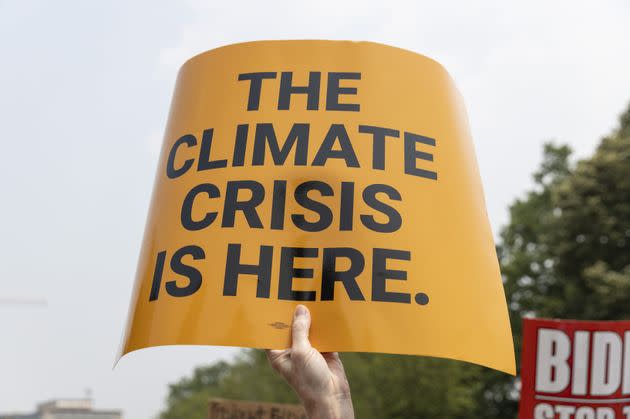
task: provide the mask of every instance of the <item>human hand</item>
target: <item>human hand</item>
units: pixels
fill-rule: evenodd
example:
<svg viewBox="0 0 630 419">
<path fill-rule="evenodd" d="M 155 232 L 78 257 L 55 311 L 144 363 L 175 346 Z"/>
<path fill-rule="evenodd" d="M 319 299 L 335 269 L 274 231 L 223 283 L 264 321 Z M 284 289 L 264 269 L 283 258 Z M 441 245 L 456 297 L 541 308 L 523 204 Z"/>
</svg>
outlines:
<svg viewBox="0 0 630 419">
<path fill-rule="evenodd" d="M 311 346 L 308 337 L 311 321 L 310 311 L 304 305 L 297 305 L 294 315 L 292 326 L 292 347 L 284 350 L 267 350 L 267 356 L 273 368 L 280 373 L 296 392 L 301 400 L 310 419 L 354 419 L 354 414 L 349 386 L 341 360 L 337 352 L 321 353 Z"/>
</svg>

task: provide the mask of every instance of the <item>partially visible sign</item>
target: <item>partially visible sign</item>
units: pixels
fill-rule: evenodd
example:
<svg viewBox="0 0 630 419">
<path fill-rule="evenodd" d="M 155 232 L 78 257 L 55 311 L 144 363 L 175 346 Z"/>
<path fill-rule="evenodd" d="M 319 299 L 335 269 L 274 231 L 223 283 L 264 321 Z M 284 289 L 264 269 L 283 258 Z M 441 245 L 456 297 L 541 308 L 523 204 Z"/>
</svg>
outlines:
<svg viewBox="0 0 630 419">
<path fill-rule="evenodd" d="M 521 369 L 522 383 L 519 419 L 630 419 L 630 321 L 585 321 L 524 319 L 523 348 Z"/>
<path fill-rule="evenodd" d="M 301 405 L 287 404 L 267 403 L 240 401 L 217 399 L 211 399 L 209 403 L 209 410 L 208 419 L 307 419 L 305 411 Z"/>
</svg>

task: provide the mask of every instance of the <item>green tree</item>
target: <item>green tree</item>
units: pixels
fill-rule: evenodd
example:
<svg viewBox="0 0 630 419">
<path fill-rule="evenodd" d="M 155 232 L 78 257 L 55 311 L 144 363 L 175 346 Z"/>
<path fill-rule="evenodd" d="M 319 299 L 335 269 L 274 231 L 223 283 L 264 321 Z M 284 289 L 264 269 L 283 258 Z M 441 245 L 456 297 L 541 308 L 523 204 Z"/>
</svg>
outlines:
<svg viewBox="0 0 630 419">
<path fill-rule="evenodd" d="M 630 316 L 630 244 L 630 109 L 621 117 L 621 126 L 614 134 L 602 140 L 592 157 L 579 162 L 573 168 L 568 165 L 569 148 L 547 145 L 542 169 L 536 174 L 537 189 L 529 193 L 527 199 L 518 201 L 511 207 L 511 222 L 503 232 L 501 259 L 511 306 L 517 316 L 532 313 L 542 317 L 562 317 L 576 319 L 621 319 Z"/>
<path fill-rule="evenodd" d="M 410 356 L 365 354 L 349 353 L 342 356 L 351 387 L 357 418 L 377 419 L 388 418 L 470 418 L 475 406 L 473 396 L 477 390 L 476 369 L 460 362 L 442 359 Z"/>
<path fill-rule="evenodd" d="M 630 108 L 621 116 L 619 128 L 601 141 L 593 155 L 575 164 L 570 164 L 570 147 L 546 144 L 541 166 L 534 174 L 535 187 L 510 206 L 510 222 L 501 232 L 497 252 L 501 264 L 517 354 L 521 353 L 521 317 L 530 316 L 581 319 L 630 319 L 630 175 Z M 514 379 L 506 375 L 473 365 L 432 358 L 354 353 L 341 355 L 351 384 L 357 418 L 467 418 L 476 417 L 504 419 L 516 416 L 518 400 Z M 159 419 L 200 419 L 205 417 L 208 397 L 284 402 L 296 402 L 296 396 L 269 367 L 263 351 L 245 350 L 239 358 L 228 364 L 223 362 L 196 369 L 192 377 L 171 385 L 166 409 Z"/>
</svg>

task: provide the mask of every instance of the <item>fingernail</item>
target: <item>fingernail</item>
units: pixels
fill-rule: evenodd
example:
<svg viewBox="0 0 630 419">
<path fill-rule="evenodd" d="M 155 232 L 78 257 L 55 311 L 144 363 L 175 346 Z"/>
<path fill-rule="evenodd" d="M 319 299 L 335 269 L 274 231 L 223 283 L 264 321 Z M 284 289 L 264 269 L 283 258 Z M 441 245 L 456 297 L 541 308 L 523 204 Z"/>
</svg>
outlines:
<svg viewBox="0 0 630 419">
<path fill-rule="evenodd" d="M 307 311 L 306 307 L 302 305 L 298 305 L 296 308 L 295 315 L 297 317 L 306 315 Z"/>
</svg>

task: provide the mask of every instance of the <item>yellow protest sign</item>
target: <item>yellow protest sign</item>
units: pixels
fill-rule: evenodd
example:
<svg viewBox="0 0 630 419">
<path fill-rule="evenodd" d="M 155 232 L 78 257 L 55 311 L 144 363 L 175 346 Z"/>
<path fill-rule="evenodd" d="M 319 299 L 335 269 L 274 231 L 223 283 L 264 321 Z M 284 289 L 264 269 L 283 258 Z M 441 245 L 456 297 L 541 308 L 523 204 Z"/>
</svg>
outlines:
<svg viewBox="0 0 630 419">
<path fill-rule="evenodd" d="M 337 41 L 265 41 L 232 45 L 205 52 L 187 61 L 179 72 L 161 154 L 140 258 L 122 354 L 146 347 L 179 344 L 283 348 L 289 346 L 292 312 L 297 303 L 305 303 L 312 312 L 311 342 L 321 351 L 359 351 L 425 355 L 465 360 L 514 374 L 514 353 L 504 293 L 465 110 L 451 77 L 436 61 L 411 52 L 374 43 Z"/>
</svg>

